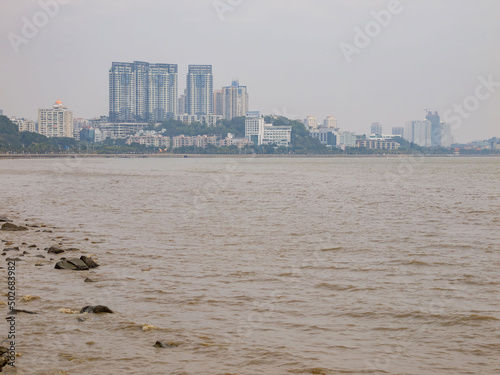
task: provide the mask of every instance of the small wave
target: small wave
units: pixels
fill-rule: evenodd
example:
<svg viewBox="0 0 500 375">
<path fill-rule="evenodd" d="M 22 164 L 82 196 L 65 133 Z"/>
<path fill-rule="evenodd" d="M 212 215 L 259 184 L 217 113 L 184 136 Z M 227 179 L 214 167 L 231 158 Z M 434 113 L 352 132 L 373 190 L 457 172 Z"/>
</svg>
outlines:
<svg viewBox="0 0 500 375">
<path fill-rule="evenodd" d="M 41 298 L 38 296 L 25 295 L 21 297 L 19 301 L 28 302 L 39 299 Z"/>
<path fill-rule="evenodd" d="M 316 285 L 316 288 L 322 288 L 326 289 L 339 291 L 352 290 L 356 289 L 358 288 L 352 285 L 341 285 L 325 283 L 321 283 Z"/>
<path fill-rule="evenodd" d="M 79 314 L 79 311 L 77 311 L 65 308 L 62 308 L 58 310 L 60 312 L 64 314 Z"/>
<path fill-rule="evenodd" d="M 156 330 L 159 328 L 153 325 L 143 324 L 142 326 L 142 330 L 145 332 L 150 332 L 154 330 Z"/>
</svg>

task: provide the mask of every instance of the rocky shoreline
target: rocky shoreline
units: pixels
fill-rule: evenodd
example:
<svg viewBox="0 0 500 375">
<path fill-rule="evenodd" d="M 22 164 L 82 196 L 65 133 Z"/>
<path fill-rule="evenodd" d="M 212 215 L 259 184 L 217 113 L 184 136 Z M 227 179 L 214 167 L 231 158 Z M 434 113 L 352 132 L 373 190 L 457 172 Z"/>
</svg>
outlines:
<svg viewBox="0 0 500 375">
<path fill-rule="evenodd" d="M 47 313 L 33 308 L 19 308 L 26 303 L 46 298 L 37 296 L 23 295 L 26 288 L 26 280 L 30 280 L 36 270 L 43 271 L 50 268 L 55 276 L 62 275 L 53 282 L 56 286 L 67 281 L 75 275 L 79 275 L 83 283 L 98 283 L 104 275 L 99 272 L 99 264 L 96 256 L 89 253 L 86 249 L 92 246 L 92 242 L 87 237 L 82 241 L 89 246 L 75 247 L 71 239 L 56 234 L 58 228 L 40 223 L 26 220 L 24 222 L 0 214 L 0 256 L 4 259 L 0 264 L 0 275 L 2 275 L 2 290 L 10 290 L 7 287 L 10 274 L 10 270 L 13 263 L 17 280 L 15 299 L 8 298 L 9 293 L 2 293 L 3 297 L 0 301 L 0 311 L 7 321 L 7 325 L 18 315 L 22 316 L 22 325 L 29 325 L 31 317 Z M 0 348 L 0 372 L 17 373 L 18 361 L 19 357 L 40 355 L 42 353 L 24 353 L 18 349 L 23 343 L 23 338 L 19 337 L 14 340 L 9 340 L 8 330 L 2 328 Z M 85 314 L 115 314 L 114 308 L 103 305 L 84 305 L 95 296 L 89 288 L 89 294 L 80 296 L 79 300 L 81 304 L 77 310 L 65 308 L 57 309 L 66 314 L 84 314 L 76 319 L 79 325 L 87 320 Z M 159 348 L 170 348 L 176 346 L 159 341 L 155 338 L 150 345 Z M 14 357 L 16 368 L 9 365 Z M 19 282 L 20 277 L 26 279 L 23 283 Z M 9 304 L 11 300 L 15 301 L 13 305 Z M 28 271 L 32 267 L 33 272 Z"/>
</svg>

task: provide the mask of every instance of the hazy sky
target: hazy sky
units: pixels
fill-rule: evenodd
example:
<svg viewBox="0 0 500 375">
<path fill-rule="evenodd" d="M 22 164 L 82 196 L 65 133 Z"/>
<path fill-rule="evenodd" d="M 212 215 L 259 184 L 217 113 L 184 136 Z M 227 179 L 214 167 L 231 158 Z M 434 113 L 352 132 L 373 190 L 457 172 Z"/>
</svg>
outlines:
<svg viewBox="0 0 500 375">
<path fill-rule="evenodd" d="M 213 64 L 215 89 L 229 84 L 233 78 L 239 78 L 240 84 L 248 86 L 251 110 L 297 118 L 313 115 L 321 120 L 328 115 L 336 116 L 340 129 L 368 133 L 372 122 L 382 122 L 385 133 L 390 133 L 393 126 L 403 126 L 405 121 L 424 117 L 424 108 L 436 109 L 452 123 L 457 142 L 500 136 L 500 1 L 486 0 L 181 0 L 0 0 L 0 107 L 6 115 L 36 119 L 38 108 L 50 108 L 57 98 L 74 111 L 75 117 L 89 118 L 108 114 L 108 71 L 113 61 L 142 61 L 179 64 L 179 93 L 184 92 L 187 64 Z M 356 27 L 371 34 L 368 41 L 361 37 L 355 43 Z M 42 4 L 55 2 L 60 5 L 44 10 Z M 373 12 L 385 15 L 376 22 Z M 454 105 L 465 103 L 465 109 L 454 109 Z M 340 45 L 351 52 L 348 60 Z M 35 23 L 35 29 L 25 26 L 27 21 Z"/>
</svg>

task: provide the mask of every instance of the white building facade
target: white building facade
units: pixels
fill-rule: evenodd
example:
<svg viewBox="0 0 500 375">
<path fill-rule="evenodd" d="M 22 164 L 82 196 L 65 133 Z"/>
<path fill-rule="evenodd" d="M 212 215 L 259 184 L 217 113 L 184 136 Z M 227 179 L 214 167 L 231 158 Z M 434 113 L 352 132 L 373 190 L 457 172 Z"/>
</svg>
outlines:
<svg viewBox="0 0 500 375">
<path fill-rule="evenodd" d="M 65 137 L 72 138 L 74 137 L 73 126 L 73 112 L 67 109 L 60 100 L 57 100 L 52 109 L 39 109 L 38 116 L 38 132 L 47 137 Z"/>
</svg>

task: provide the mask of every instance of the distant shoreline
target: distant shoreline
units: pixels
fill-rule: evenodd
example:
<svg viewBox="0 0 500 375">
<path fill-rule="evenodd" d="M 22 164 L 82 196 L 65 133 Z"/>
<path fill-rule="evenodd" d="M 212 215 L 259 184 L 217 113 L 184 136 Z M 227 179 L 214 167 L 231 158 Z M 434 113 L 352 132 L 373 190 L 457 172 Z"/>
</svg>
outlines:
<svg viewBox="0 0 500 375">
<path fill-rule="evenodd" d="M 455 156 L 448 154 L 438 154 L 434 155 L 428 154 L 395 154 L 375 155 L 371 154 L 367 155 L 351 155 L 341 154 L 323 155 L 319 154 L 311 155 L 289 154 L 0 154 L 0 159 L 43 159 L 66 158 L 404 158 L 413 156 L 433 158 L 461 158 L 480 157 L 495 158 L 500 157 L 500 154 L 492 155 L 486 155 L 474 154 Z"/>
</svg>

